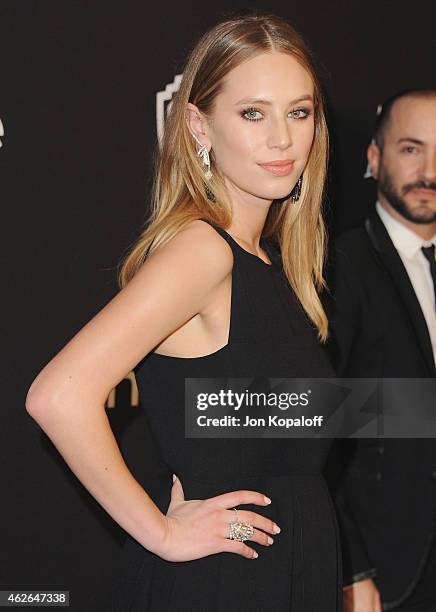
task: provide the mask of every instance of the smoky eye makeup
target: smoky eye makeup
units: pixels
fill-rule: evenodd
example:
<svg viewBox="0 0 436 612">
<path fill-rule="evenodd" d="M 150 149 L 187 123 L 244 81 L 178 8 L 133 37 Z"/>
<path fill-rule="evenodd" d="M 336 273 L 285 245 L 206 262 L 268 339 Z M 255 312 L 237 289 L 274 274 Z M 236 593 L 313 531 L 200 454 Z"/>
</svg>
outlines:
<svg viewBox="0 0 436 612">
<path fill-rule="evenodd" d="M 258 121 L 262 118 L 258 116 L 257 117 L 253 116 L 256 114 L 258 115 L 263 113 L 254 107 L 247 107 L 249 108 L 245 108 L 240 111 L 240 116 L 245 119 L 251 121 Z"/>
<path fill-rule="evenodd" d="M 239 114 L 244 119 L 248 121 L 255 122 L 260 121 L 264 113 L 255 107 L 251 106 L 241 110 Z M 292 110 L 288 114 L 294 114 L 294 118 L 298 120 L 304 120 L 312 114 L 312 109 L 308 107 L 299 107 Z"/>
</svg>

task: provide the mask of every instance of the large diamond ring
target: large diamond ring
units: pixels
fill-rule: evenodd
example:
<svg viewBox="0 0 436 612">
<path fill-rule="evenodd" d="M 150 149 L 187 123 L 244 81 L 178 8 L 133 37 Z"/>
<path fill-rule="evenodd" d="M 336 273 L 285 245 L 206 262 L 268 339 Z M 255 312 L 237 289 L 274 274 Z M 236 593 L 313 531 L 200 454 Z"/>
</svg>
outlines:
<svg viewBox="0 0 436 612">
<path fill-rule="evenodd" d="M 229 526 L 229 539 L 244 541 L 250 538 L 254 534 L 254 530 L 251 524 L 237 520 L 230 523 Z M 237 512 L 236 508 L 233 508 L 236 512 L 237 515 Z"/>
</svg>

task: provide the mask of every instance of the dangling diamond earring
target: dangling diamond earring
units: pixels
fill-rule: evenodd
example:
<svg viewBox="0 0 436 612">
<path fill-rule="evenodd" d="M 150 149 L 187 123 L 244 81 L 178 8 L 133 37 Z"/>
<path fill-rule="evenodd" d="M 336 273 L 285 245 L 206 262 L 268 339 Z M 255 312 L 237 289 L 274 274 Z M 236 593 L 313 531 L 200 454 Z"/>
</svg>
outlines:
<svg viewBox="0 0 436 612">
<path fill-rule="evenodd" d="M 301 194 L 302 182 L 302 176 L 301 174 L 294 188 L 291 193 L 291 198 L 292 202 L 295 202 L 299 200 Z"/>
<path fill-rule="evenodd" d="M 202 158 L 203 163 L 207 168 L 206 172 L 204 174 L 205 178 L 209 181 L 212 177 L 212 173 L 210 169 L 210 160 L 208 151 L 206 145 L 201 143 L 195 135 L 196 134 L 192 134 L 195 139 L 200 146 L 200 149 L 197 150 L 197 154 Z"/>
</svg>

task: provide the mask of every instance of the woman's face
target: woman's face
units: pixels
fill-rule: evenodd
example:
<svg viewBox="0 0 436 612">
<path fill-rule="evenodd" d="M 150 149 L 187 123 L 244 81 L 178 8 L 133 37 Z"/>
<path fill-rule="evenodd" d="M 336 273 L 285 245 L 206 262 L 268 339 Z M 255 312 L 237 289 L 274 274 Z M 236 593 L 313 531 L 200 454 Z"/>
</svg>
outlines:
<svg viewBox="0 0 436 612">
<path fill-rule="evenodd" d="M 291 55 L 281 52 L 271 52 L 258 55 L 235 68 L 225 77 L 223 91 L 217 96 L 212 117 L 207 127 L 206 134 L 210 143 L 217 163 L 232 197 L 244 201 L 270 201 L 289 196 L 306 164 L 314 138 L 314 120 L 313 83 L 310 75 Z M 269 169 L 261 164 L 286 160 L 290 162 L 287 167 Z"/>
</svg>

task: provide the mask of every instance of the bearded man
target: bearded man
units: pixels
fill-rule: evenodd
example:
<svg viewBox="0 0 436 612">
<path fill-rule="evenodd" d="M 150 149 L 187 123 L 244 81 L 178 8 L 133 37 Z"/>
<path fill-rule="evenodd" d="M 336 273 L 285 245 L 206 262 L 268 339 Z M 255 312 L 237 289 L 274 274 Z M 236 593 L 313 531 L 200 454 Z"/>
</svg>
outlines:
<svg viewBox="0 0 436 612">
<path fill-rule="evenodd" d="M 435 377 L 436 345 L 436 318 L 435 303 L 436 281 L 436 90 L 407 90 L 393 96 L 383 104 L 377 119 L 372 141 L 367 150 L 369 169 L 377 184 L 377 200 L 374 210 L 361 227 L 348 231 L 337 239 L 330 287 L 333 299 L 329 306 L 331 325 L 330 354 L 336 366 L 338 376 L 360 378 L 412 378 Z M 382 610 L 429 612 L 436 610 L 436 439 L 379 438 L 337 441 L 349 454 L 349 460 L 334 492 L 342 538 L 344 567 L 344 598 L 346 611 L 378 612 Z"/>
</svg>

